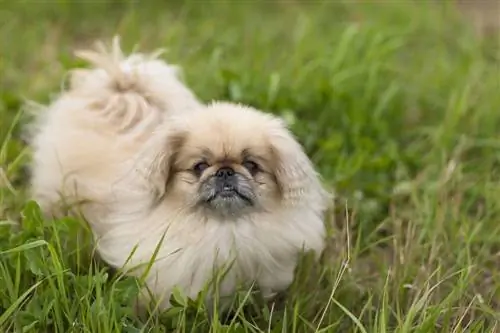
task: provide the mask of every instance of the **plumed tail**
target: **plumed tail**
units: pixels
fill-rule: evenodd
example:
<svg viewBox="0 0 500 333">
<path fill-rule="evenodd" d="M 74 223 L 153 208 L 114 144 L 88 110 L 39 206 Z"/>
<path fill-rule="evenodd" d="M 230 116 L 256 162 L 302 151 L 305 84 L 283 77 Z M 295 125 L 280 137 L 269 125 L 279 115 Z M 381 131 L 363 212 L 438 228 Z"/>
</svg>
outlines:
<svg viewBox="0 0 500 333">
<path fill-rule="evenodd" d="M 161 49 L 148 54 L 142 53 L 133 53 L 127 56 L 123 53 L 120 43 L 120 36 L 115 36 L 109 48 L 102 42 L 97 42 L 93 50 L 80 50 L 75 52 L 76 56 L 87 61 L 92 67 L 85 69 L 74 69 L 70 75 L 70 90 L 96 101 L 95 106 L 103 110 L 120 108 L 128 112 L 130 109 L 154 107 L 168 113 L 182 112 L 199 107 L 200 103 L 191 91 L 179 78 L 180 69 L 158 58 L 165 51 Z"/>
<path fill-rule="evenodd" d="M 95 42 L 95 50 L 79 50 L 75 52 L 76 56 L 88 62 L 95 68 L 104 70 L 112 82 L 117 91 L 121 92 L 130 91 L 134 91 L 141 92 L 141 83 L 145 84 L 144 79 L 141 75 L 153 75 L 154 73 L 148 71 L 148 66 L 154 64 L 163 66 L 155 69 L 161 69 L 161 72 L 167 72 L 175 78 L 178 76 L 178 67 L 161 62 L 158 58 L 164 52 L 163 48 L 150 54 L 144 54 L 136 53 L 127 58 L 124 54 L 121 48 L 119 36 L 115 36 L 109 49 L 102 41 Z M 79 82 L 79 75 L 84 73 L 80 70 L 76 70 L 71 82 L 73 86 L 77 87 Z"/>
</svg>

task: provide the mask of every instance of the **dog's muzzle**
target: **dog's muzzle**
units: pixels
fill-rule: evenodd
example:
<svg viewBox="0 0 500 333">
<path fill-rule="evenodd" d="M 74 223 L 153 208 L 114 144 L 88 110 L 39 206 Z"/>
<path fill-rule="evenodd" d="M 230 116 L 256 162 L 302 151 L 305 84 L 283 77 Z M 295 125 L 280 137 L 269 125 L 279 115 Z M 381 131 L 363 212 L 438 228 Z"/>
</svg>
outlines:
<svg viewBox="0 0 500 333">
<path fill-rule="evenodd" d="M 201 187 L 201 195 L 204 201 L 212 207 L 212 208 L 225 214 L 234 214 L 242 210 L 243 208 L 254 205 L 255 196 L 248 180 L 243 175 L 236 172 L 232 167 L 224 166 L 217 170 Z"/>
<path fill-rule="evenodd" d="M 237 191 L 238 180 L 235 176 L 235 172 L 232 168 L 228 167 L 221 167 L 215 174 L 215 189 L 216 195 L 223 197 L 230 197 L 238 194 Z"/>
</svg>

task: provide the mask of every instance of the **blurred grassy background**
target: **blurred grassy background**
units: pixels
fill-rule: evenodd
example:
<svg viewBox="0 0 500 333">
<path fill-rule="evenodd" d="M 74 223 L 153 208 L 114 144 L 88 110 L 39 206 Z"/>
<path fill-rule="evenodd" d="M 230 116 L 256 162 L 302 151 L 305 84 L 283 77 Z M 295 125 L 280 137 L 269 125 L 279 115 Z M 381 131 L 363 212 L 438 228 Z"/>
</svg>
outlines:
<svg viewBox="0 0 500 333">
<path fill-rule="evenodd" d="M 335 299 L 355 315 L 369 332 L 383 331 L 380 316 L 385 316 L 385 329 L 400 327 L 400 332 L 429 332 L 411 327 L 449 332 L 456 328 L 465 329 L 467 323 L 477 323 L 477 329 L 492 329 L 498 319 L 500 274 L 498 251 L 500 247 L 499 165 L 500 93 L 499 49 L 494 14 L 497 7 L 472 6 L 471 2 L 433 1 L 178 1 L 98 1 L 4 2 L 0 3 L 0 143 L 0 219 L 18 221 L 26 200 L 27 175 L 23 167 L 29 160 L 20 125 L 30 118 L 20 112 L 25 99 L 45 103 L 61 89 L 66 70 L 80 64 L 72 55 L 73 49 L 89 45 L 97 39 L 109 40 L 119 33 L 128 51 L 138 44 L 141 51 L 167 47 L 166 60 L 182 66 L 187 84 L 204 100 L 225 99 L 242 102 L 286 117 L 293 122 L 292 128 L 323 175 L 328 186 L 338 191 L 338 232 L 333 236 L 322 278 L 302 284 L 308 287 L 292 297 L 286 311 L 293 311 L 300 302 L 303 322 L 293 332 L 308 332 L 306 323 L 318 323 L 317 313 L 326 309 L 322 327 L 343 328 L 350 319 L 348 314 L 331 305 L 330 292 L 321 292 L 321 288 L 330 289 L 349 253 L 349 269 L 336 289 Z M 351 237 L 349 245 L 344 240 L 348 229 Z M 439 282 L 431 295 L 424 292 Z M 488 16 L 474 15 L 479 9 Z M 423 305 L 415 306 L 424 294 Z M 450 274 L 459 280 L 444 278 Z M 292 331 L 285 323 L 284 332 Z"/>
</svg>

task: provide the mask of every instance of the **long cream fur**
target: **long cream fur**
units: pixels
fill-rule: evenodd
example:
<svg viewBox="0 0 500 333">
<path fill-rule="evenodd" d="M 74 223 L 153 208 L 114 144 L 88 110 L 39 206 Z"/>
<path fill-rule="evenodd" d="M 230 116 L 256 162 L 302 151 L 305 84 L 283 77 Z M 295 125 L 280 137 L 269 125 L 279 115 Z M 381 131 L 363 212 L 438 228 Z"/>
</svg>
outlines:
<svg viewBox="0 0 500 333">
<path fill-rule="evenodd" d="M 219 295 L 231 295 L 241 282 L 247 285 L 255 282 L 268 296 L 287 287 L 292 282 L 298 253 L 304 248 L 321 254 L 325 230 L 323 219 L 328 197 L 322 187 L 311 163 L 298 144 L 278 119 L 248 107 L 224 103 L 203 106 L 177 76 L 175 68 L 153 56 L 133 54 L 125 58 L 116 39 L 110 52 L 101 45 L 97 51 L 79 52 L 80 56 L 93 64 L 92 68 L 75 70 L 70 87 L 40 114 L 36 123 L 37 130 L 33 137 L 32 194 L 47 214 L 61 214 L 61 197 L 72 205 L 76 203 L 92 227 L 100 256 L 112 266 L 128 270 L 149 262 L 158 248 L 155 261 L 146 280 L 148 288 L 160 299 L 161 308 L 169 307 L 169 295 L 175 286 L 191 297 L 195 297 L 210 281 L 216 269 L 227 265 L 227 271 L 219 287 Z M 178 152 L 173 140 L 180 133 L 195 133 L 205 131 L 211 137 L 235 147 L 239 144 L 252 144 L 255 131 L 272 138 L 268 152 L 278 157 L 274 172 L 281 184 L 282 200 L 260 212 L 241 216 L 233 221 L 224 221 L 191 209 L 180 197 L 165 196 L 165 189 L 171 157 Z"/>
</svg>

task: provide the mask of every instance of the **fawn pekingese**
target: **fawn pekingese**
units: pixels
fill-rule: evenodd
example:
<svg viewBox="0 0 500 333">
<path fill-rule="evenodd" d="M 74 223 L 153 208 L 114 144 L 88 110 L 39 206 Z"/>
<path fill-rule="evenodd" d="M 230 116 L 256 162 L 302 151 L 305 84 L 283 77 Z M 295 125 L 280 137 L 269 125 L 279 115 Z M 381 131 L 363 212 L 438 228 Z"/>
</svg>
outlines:
<svg viewBox="0 0 500 333">
<path fill-rule="evenodd" d="M 304 249 L 320 254 L 324 246 L 325 228 L 323 218 L 329 196 L 322 186 L 312 164 L 301 147 L 279 118 L 245 106 L 221 102 L 204 105 L 178 80 L 175 68 L 151 56 L 136 53 L 125 58 L 116 39 L 111 51 L 104 50 L 80 52 L 80 56 L 91 62 L 94 68 L 76 70 L 71 78 L 70 87 L 41 114 L 32 141 L 34 156 L 32 171 L 32 189 L 34 197 L 47 214 L 61 213 L 61 199 L 80 210 L 92 228 L 100 256 L 113 267 L 124 268 L 132 274 L 144 273 L 144 269 L 132 272 L 133 267 L 153 262 L 146 278 L 146 284 L 154 296 L 160 298 L 160 308 L 168 308 L 171 291 L 178 286 L 188 297 L 196 297 L 210 282 L 215 275 L 214 269 L 225 269 L 217 290 L 220 296 L 232 295 L 238 286 L 255 283 L 266 297 L 285 289 L 292 282 L 298 255 Z"/>
</svg>

